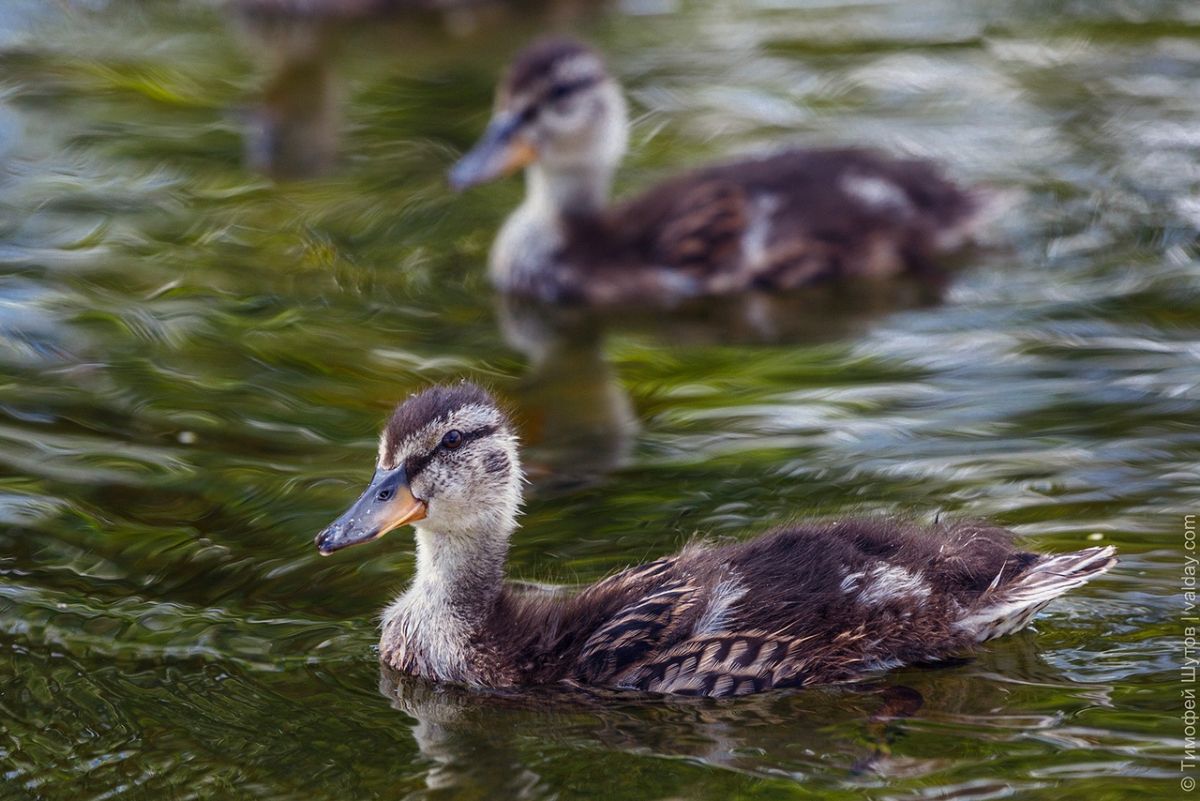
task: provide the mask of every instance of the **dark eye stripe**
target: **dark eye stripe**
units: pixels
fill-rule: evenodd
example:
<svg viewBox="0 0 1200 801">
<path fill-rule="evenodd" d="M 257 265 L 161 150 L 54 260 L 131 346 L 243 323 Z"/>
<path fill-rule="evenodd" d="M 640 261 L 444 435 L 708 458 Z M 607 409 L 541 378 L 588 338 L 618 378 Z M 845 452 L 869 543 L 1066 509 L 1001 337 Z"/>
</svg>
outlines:
<svg viewBox="0 0 1200 801">
<path fill-rule="evenodd" d="M 440 443 L 426 454 L 416 457 L 410 457 L 405 464 L 405 472 L 410 482 L 421 472 L 425 469 L 436 456 L 439 451 L 445 450 Z M 459 446 L 453 450 L 460 451 L 468 442 L 493 434 L 497 430 L 497 426 L 486 426 L 469 432 L 463 432 Z"/>
<path fill-rule="evenodd" d="M 541 103 L 552 102 L 556 102 L 583 89 L 588 88 L 600 82 L 600 77 L 596 76 L 592 76 L 574 81 L 554 84 L 546 91 L 541 99 Z"/>
</svg>

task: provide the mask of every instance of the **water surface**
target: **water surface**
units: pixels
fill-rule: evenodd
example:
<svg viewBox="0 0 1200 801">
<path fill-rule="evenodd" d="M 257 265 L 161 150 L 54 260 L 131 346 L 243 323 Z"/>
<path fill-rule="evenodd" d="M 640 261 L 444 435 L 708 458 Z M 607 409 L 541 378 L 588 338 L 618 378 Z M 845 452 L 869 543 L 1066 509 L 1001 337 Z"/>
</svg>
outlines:
<svg viewBox="0 0 1200 801">
<path fill-rule="evenodd" d="M 1180 676 L 1184 515 L 1200 510 L 1200 194 L 1200 9 L 1190 2 L 630 2 L 318 25 L 238 20 L 207 3 L 13 0 L 0 13 L 0 798 L 18 799 L 197 798 L 590 798 L 1157 799 L 1182 797 Z M 697 533 L 735 537 L 804 515 L 984 516 L 1014 527 L 1040 550 L 1117 544 L 1121 567 L 1047 609 L 1032 631 L 996 643 L 961 665 L 895 672 L 862 686 L 713 702 L 483 698 L 379 675 L 374 615 L 412 575 L 411 540 L 405 533 L 323 560 L 311 537 L 354 497 L 371 470 L 375 432 L 396 401 L 421 386 L 465 376 L 490 384 L 519 414 L 532 484 L 510 571 L 522 580 L 569 585 L 674 549 Z M 445 191 L 443 173 L 486 123 L 492 84 L 507 57 L 538 30 L 566 26 L 603 46 L 632 101 L 635 134 L 617 191 L 630 192 L 690 163 L 781 144 L 860 143 L 941 160 L 962 180 L 989 184 L 1016 199 L 999 228 L 1004 246 L 969 261 L 939 293 L 895 287 L 696 312 L 669 324 L 634 319 L 595 329 L 496 303 L 482 270 L 491 235 L 522 190 L 514 180 L 456 197 Z M 914 716 L 888 721 L 889 688 L 909 688 L 924 702 Z"/>
</svg>

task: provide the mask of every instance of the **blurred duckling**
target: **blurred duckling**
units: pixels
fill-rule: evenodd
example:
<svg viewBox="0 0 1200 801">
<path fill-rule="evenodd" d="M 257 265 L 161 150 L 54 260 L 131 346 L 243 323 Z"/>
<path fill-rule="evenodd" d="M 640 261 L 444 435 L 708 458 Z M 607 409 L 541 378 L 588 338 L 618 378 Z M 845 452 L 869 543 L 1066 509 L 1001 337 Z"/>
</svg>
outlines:
<svg viewBox="0 0 1200 801">
<path fill-rule="evenodd" d="M 626 150 L 629 135 L 626 102 L 597 52 L 573 40 L 553 39 L 534 44 L 515 58 L 498 90 L 495 113 L 481 140 L 450 172 L 451 185 L 460 190 L 526 168 L 526 199 L 505 222 L 492 248 L 490 265 L 493 281 L 501 290 L 551 301 L 630 304 L 761 289 L 787 290 L 826 280 L 931 272 L 935 257 L 969 244 L 983 204 L 980 194 L 953 185 L 929 161 L 893 159 L 865 149 L 791 150 L 700 169 L 670 180 L 627 202 L 608 206 L 612 176 Z"/>
<path fill-rule="evenodd" d="M 451 11 L 457 9 L 485 5 L 492 0 L 230 0 L 231 7 L 239 13 L 266 16 L 302 18 L 373 18 L 407 12 Z"/>
<path fill-rule="evenodd" d="M 922 528 L 885 520 L 856 520 L 788 526 L 736 544 L 720 546 L 694 543 L 675 555 L 623 570 L 574 594 L 514 589 L 503 584 L 504 565 L 521 498 L 522 475 L 516 439 L 508 419 L 484 390 L 467 383 L 430 389 L 401 403 L 382 432 L 375 474 L 361 498 L 315 539 L 321 555 L 373 539 L 409 523 L 416 529 L 416 574 L 410 587 L 382 615 L 381 658 L 392 669 L 430 679 L 488 689 L 562 685 L 719 697 L 854 679 L 870 671 L 947 658 L 982 642 L 1023 628 L 1046 603 L 1109 569 L 1116 561 L 1111 546 L 1049 556 L 1014 549 L 1007 530 L 973 523 Z"/>
</svg>

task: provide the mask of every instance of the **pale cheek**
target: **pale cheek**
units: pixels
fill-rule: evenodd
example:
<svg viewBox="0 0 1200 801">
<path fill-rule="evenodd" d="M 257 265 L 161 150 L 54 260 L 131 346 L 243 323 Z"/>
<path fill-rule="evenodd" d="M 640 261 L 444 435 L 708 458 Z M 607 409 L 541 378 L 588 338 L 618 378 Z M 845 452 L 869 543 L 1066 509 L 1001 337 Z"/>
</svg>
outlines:
<svg viewBox="0 0 1200 801">
<path fill-rule="evenodd" d="M 433 507 L 446 507 L 455 505 L 460 501 L 463 490 L 460 482 L 454 480 L 453 476 L 444 474 L 441 469 L 434 469 L 426 472 L 418 482 L 414 482 L 412 489 L 416 496 L 425 500 Z"/>
<path fill-rule="evenodd" d="M 586 107 L 579 105 L 574 105 L 567 109 L 547 116 L 546 122 L 555 137 L 567 137 L 576 136 L 584 132 L 593 116 Z"/>
<path fill-rule="evenodd" d="M 437 477 L 426 472 L 415 481 L 411 482 L 410 489 L 415 497 L 424 501 L 430 501 L 439 495 Z"/>
</svg>

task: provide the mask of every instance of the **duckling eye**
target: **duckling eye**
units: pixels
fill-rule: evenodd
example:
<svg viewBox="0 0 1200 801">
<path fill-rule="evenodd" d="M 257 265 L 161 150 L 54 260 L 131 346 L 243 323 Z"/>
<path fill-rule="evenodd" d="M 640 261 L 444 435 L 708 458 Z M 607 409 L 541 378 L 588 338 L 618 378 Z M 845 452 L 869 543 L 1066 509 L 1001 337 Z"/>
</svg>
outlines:
<svg viewBox="0 0 1200 801">
<path fill-rule="evenodd" d="M 381 489 L 377 494 L 377 501 L 385 501 L 389 500 L 392 496 L 393 492 L 391 489 Z"/>
<path fill-rule="evenodd" d="M 557 115 L 562 116 L 568 115 L 574 106 L 574 100 L 576 93 L 577 85 L 555 85 L 547 94 L 544 104 L 547 110 Z"/>
<path fill-rule="evenodd" d="M 450 450 L 456 449 L 463 443 L 463 436 L 461 432 L 457 430 L 450 430 L 442 437 L 442 446 Z"/>
</svg>

